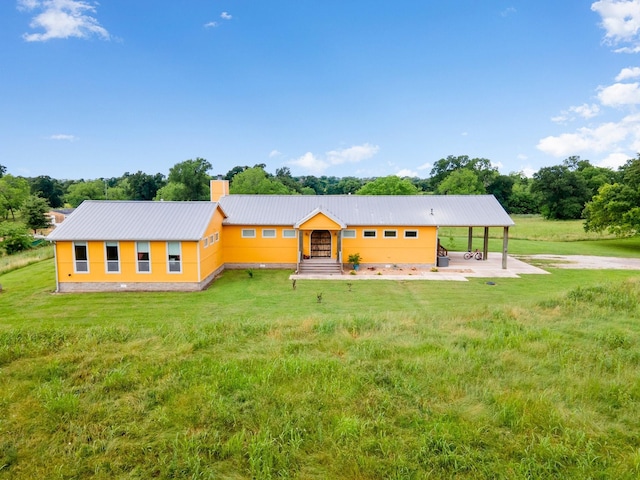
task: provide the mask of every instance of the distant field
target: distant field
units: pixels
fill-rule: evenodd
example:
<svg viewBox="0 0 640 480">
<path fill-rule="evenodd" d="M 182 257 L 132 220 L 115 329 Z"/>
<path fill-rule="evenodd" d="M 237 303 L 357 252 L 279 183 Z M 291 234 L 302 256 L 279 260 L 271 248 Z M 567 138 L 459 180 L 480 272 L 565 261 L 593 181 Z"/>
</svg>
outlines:
<svg viewBox="0 0 640 480">
<path fill-rule="evenodd" d="M 309 478 L 363 479 L 594 478 L 636 479 L 640 474 L 640 276 L 638 272 L 552 270 L 552 275 L 534 275 L 517 279 L 473 280 L 469 282 L 358 282 L 298 281 L 295 290 L 284 271 L 227 272 L 206 291 L 194 293 L 140 293 L 55 295 L 53 260 L 47 260 L 0 276 L 4 291 L 0 296 L 0 479 L 67 478 L 232 478 L 236 479 Z"/>
</svg>

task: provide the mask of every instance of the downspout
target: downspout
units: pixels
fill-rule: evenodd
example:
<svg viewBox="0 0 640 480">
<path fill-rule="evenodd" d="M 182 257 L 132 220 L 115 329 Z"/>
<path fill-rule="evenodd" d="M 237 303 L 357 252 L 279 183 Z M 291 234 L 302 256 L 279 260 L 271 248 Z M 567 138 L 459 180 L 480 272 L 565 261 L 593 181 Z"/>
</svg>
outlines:
<svg viewBox="0 0 640 480">
<path fill-rule="evenodd" d="M 297 258 L 296 273 L 299 273 L 300 269 L 300 264 L 302 259 L 303 251 L 303 233 L 299 228 L 298 231 L 298 245 Z"/>
<path fill-rule="evenodd" d="M 56 288 L 56 293 L 59 293 L 59 274 L 58 270 L 57 253 L 57 242 L 53 241 L 54 251 L 54 264 L 55 268 Z"/>
</svg>

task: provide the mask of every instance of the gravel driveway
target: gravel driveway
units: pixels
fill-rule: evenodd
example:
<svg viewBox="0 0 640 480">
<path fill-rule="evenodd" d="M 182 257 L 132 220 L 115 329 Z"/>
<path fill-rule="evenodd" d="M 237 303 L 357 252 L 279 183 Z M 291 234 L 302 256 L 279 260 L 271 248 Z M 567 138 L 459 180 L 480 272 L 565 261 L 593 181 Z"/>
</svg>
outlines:
<svg viewBox="0 0 640 480">
<path fill-rule="evenodd" d="M 527 256 L 518 256 L 519 259 L 528 263 L 534 263 L 541 261 L 550 266 L 558 268 L 573 269 L 608 269 L 631 270 L 640 270 L 640 258 L 629 258 L 609 257 L 578 255 L 531 255 Z"/>
</svg>

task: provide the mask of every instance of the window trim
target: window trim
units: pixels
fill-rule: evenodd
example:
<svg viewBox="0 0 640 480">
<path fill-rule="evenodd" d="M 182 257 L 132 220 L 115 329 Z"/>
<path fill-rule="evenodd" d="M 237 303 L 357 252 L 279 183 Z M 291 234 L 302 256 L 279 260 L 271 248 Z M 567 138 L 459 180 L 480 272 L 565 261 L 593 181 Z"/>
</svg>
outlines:
<svg viewBox="0 0 640 480">
<path fill-rule="evenodd" d="M 297 238 L 297 231 L 294 229 L 283 229 L 282 232 L 282 238 L 289 238 L 287 239 L 295 238 L 293 239 Z M 289 233 L 289 235 L 286 234 Z"/>
<path fill-rule="evenodd" d="M 244 238 L 256 238 L 256 229 L 254 228 L 252 229 L 242 229 L 241 233 L 241 237 Z"/>
<path fill-rule="evenodd" d="M 215 244 L 215 242 L 219 242 L 219 232 L 215 232 L 213 236 L 214 242 Z"/>
<path fill-rule="evenodd" d="M 151 246 L 149 241 L 136 241 L 136 272 L 142 274 L 151 274 L 151 261 L 150 256 L 151 250 Z M 139 246 L 142 242 L 147 244 L 147 251 L 140 251 Z M 141 262 L 145 262 L 148 263 L 148 270 L 141 270 L 140 267 Z M 142 254 L 146 253 L 148 256 L 148 260 L 143 260 L 138 257 Z"/>
<path fill-rule="evenodd" d="M 397 239 L 398 237 L 398 231 L 396 230 L 392 230 L 388 229 L 390 230 L 383 230 L 383 238 L 388 239 Z M 389 233 L 393 233 L 393 235 L 386 235 Z"/>
<path fill-rule="evenodd" d="M 264 227 L 261 232 L 261 234 L 262 238 L 273 239 L 277 238 L 277 230 L 274 228 L 268 228 L 264 229 Z M 270 234 L 272 231 L 272 235 Z M 269 232 L 269 233 L 268 235 L 267 232 Z"/>
<path fill-rule="evenodd" d="M 182 274 L 182 242 L 176 241 L 167 241 L 166 244 L 167 252 L 166 250 L 167 255 L 166 259 L 167 263 L 167 273 L 172 274 Z M 170 252 L 170 245 L 177 245 L 179 253 L 177 254 L 178 259 L 172 261 L 171 258 L 172 254 Z M 180 270 L 172 270 L 172 264 L 177 264 Z"/>
<path fill-rule="evenodd" d="M 404 238 L 409 239 L 417 239 L 419 235 L 418 232 L 418 230 L 404 230 Z M 407 233 L 410 233 L 408 232 L 412 232 L 416 234 L 413 236 L 408 236 Z"/>
<path fill-rule="evenodd" d="M 362 235 L 364 239 L 365 238 L 370 239 L 377 238 L 377 230 L 375 229 L 366 229 L 362 231 Z M 367 232 L 373 232 L 373 235 L 367 235 Z"/>
<path fill-rule="evenodd" d="M 344 229 L 342 233 L 342 237 L 343 239 L 350 238 L 357 238 L 357 231 L 354 229 Z"/>
<path fill-rule="evenodd" d="M 105 273 L 110 274 L 117 274 L 121 273 L 120 256 L 120 245 L 118 241 L 104 241 L 105 263 Z M 115 247 L 116 257 L 118 257 L 114 260 L 109 258 L 109 250 L 110 246 L 111 248 Z M 111 270 L 110 267 L 115 264 L 116 270 Z"/>
<path fill-rule="evenodd" d="M 87 242 L 79 242 L 73 241 L 73 255 L 74 273 L 82 274 L 86 274 L 90 273 L 89 250 Z M 77 260 L 76 249 L 78 247 L 84 247 L 86 259 L 84 260 Z M 86 270 L 78 270 L 77 265 L 78 267 L 78 262 L 86 262 Z"/>
</svg>

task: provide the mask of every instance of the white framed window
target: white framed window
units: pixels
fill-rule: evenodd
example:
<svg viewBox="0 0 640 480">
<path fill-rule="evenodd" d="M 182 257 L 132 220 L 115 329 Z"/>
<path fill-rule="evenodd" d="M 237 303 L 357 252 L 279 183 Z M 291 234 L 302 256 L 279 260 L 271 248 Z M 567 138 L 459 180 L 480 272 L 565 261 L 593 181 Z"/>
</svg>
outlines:
<svg viewBox="0 0 640 480">
<path fill-rule="evenodd" d="M 203 242 L 205 248 L 208 247 L 209 243 L 209 241 L 208 237 L 204 237 Z"/>
<path fill-rule="evenodd" d="M 181 273 L 181 242 L 167 242 L 167 251 L 168 273 Z"/>
<path fill-rule="evenodd" d="M 356 230 L 352 229 L 347 229 L 349 230 L 344 230 L 342 233 L 342 238 L 356 238 Z"/>
<path fill-rule="evenodd" d="M 294 229 L 283 229 L 282 232 L 282 237 L 285 238 L 296 238 L 296 230 Z"/>
<path fill-rule="evenodd" d="M 404 238 L 418 238 L 418 231 L 416 230 L 405 230 L 404 233 Z"/>
<path fill-rule="evenodd" d="M 219 232 L 215 232 L 214 237 L 213 235 L 214 241 L 214 242 L 218 242 L 219 240 Z"/>
<path fill-rule="evenodd" d="M 150 251 L 149 242 L 145 241 L 136 242 L 137 273 L 151 273 L 150 264 Z"/>
<path fill-rule="evenodd" d="M 262 229 L 262 237 L 265 238 L 276 238 L 276 230 L 274 229 Z"/>
<path fill-rule="evenodd" d="M 384 230 L 383 234 L 384 238 L 397 238 L 397 230 Z"/>
<path fill-rule="evenodd" d="M 119 250 L 119 246 L 118 242 L 105 242 L 106 266 L 106 273 L 120 273 Z"/>
<path fill-rule="evenodd" d="M 73 246 L 74 248 L 74 271 L 77 273 L 89 273 L 88 248 L 86 242 L 74 242 Z"/>
<path fill-rule="evenodd" d="M 209 236 L 209 244 L 213 244 L 213 243 L 218 240 L 216 238 L 217 234 L 216 232 L 215 237 L 213 234 Z"/>
<path fill-rule="evenodd" d="M 377 236 L 377 231 L 375 230 L 363 230 L 363 237 L 366 238 L 376 238 Z"/>
<path fill-rule="evenodd" d="M 255 229 L 242 229 L 242 238 L 255 238 L 256 234 L 256 233 Z"/>
</svg>

